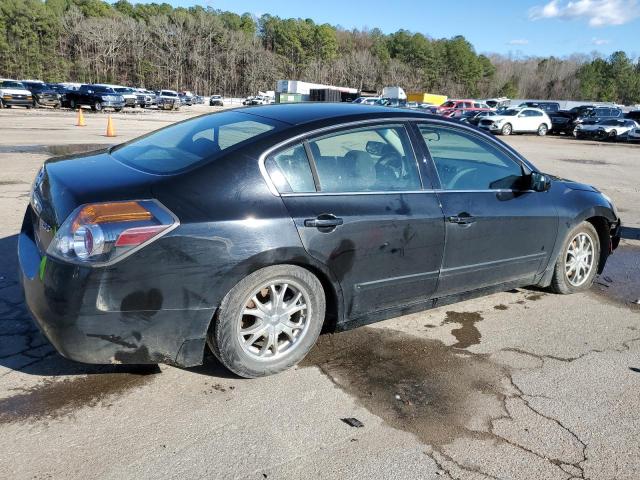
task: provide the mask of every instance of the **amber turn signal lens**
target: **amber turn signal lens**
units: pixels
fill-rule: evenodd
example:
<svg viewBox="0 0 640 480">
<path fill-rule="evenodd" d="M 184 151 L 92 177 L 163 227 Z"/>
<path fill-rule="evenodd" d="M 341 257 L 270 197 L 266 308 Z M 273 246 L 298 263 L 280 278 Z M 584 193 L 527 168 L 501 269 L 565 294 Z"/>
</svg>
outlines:
<svg viewBox="0 0 640 480">
<path fill-rule="evenodd" d="M 144 221 L 152 219 L 153 215 L 146 209 L 137 202 L 116 202 L 114 203 L 109 203 L 89 205 L 83 208 L 79 213 L 73 223 L 72 231 L 74 232 L 80 225 L 135 221 Z"/>
</svg>

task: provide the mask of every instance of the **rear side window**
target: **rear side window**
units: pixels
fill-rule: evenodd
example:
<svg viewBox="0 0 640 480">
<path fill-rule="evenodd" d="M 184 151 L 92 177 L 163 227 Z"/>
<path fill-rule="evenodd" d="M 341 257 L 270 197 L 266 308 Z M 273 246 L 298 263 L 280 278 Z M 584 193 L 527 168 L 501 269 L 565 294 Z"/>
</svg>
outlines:
<svg viewBox="0 0 640 480">
<path fill-rule="evenodd" d="M 279 192 L 284 193 L 307 193 L 316 191 L 312 173 L 306 152 L 302 144 L 298 144 L 293 147 L 287 149 L 269 157 L 265 164 L 270 177 Z"/>
<path fill-rule="evenodd" d="M 409 191 L 421 189 L 421 183 L 414 154 L 405 128 L 401 125 L 379 125 L 334 133 L 308 141 L 316 165 L 321 192 Z"/>
<path fill-rule="evenodd" d="M 233 147 L 239 146 L 277 129 L 281 125 L 278 121 L 237 112 L 230 111 L 194 118 L 162 129 L 113 149 L 111 155 L 120 162 L 144 172 L 163 175 L 181 172 L 202 162 L 212 160 Z"/>
<path fill-rule="evenodd" d="M 420 124 L 419 128 L 434 162 L 438 173 L 442 190 L 488 190 L 517 188 L 522 180 L 523 173 L 521 165 L 501 150 L 486 140 L 469 132 L 442 126 Z"/>
</svg>

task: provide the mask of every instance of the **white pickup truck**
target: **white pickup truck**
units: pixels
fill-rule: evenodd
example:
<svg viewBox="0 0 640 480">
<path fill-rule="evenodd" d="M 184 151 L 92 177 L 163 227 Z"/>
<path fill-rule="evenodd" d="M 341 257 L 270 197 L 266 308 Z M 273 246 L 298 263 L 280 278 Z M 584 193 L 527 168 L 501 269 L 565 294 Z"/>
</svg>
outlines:
<svg viewBox="0 0 640 480">
<path fill-rule="evenodd" d="M 12 106 L 23 106 L 29 109 L 33 107 L 33 100 L 32 93 L 28 90 L 25 87 L 21 82 L 15 80 L 3 79 L 0 82 L 0 108 L 9 108 Z"/>
</svg>

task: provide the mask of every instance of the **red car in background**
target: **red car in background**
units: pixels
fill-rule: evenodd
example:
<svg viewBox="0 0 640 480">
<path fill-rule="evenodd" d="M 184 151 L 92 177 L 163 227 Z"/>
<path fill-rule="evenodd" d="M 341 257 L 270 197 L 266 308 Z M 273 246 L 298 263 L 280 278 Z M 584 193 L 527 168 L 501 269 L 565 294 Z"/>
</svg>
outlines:
<svg viewBox="0 0 640 480">
<path fill-rule="evenodd" d="M 464 99 L 462 100 L 450 100 L 444 103 L 437 108 L 436 113 L 447 117 L 455 117 L 462 116 L 463 112 L 474 111 L 478 112 L 485 111 L 491 111 L 491 109 L 485 104 L 476 100 L 468 99 Z"/>
</svg>

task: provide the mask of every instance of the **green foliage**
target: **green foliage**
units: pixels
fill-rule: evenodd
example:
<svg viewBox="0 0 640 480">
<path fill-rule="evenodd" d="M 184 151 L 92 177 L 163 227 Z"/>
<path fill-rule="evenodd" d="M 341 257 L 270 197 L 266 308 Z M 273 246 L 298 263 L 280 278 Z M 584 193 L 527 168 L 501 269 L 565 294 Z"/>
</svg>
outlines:
<svg viewBox="0 0 640 480">
<path fill-rule="evenodd" d="M 580 81 L 580 92 L 583 99 L 591 100 L 612 101 L 624 104 L 631 104 L 640 103 L 640 71 L 638 64 L 634 65 L 625 52 L 616 51 L 607 59 L 597 58 L 583 65 L 578 72 L 578 77 Z"/>
<path fill-rule="evenodd" d="M 589 62 L 554 58 L 526 59 L 522 62 L 479 55 L 463 36 L 437 39 L 405 30 L 386 35 L 381 30 L 346 30 L 327 24 L 317 24 L 311 19 L 277 17 L 266 14 L 257 19 L 248 13 L 240 15 L 203 6 L 175 7 L 167 3 L 136 3 L 132 0 L 117 0 L 112 3 L 102 0 L 0 0 L 0 76 L 20 78 L 39 78 L 49 81 L 96 81 L 133 84 L 155 88 L 164 87 L 231 94 L 242 94 L 273 88 L 277 79 L 288 78 L 380 90 L 385 85 L 401 85 L 407 90 L 421 90 L 461 97 L 499 94 L 514 98 L 537 87 L 537 94 L 576 96 L 589 100 L 608 100 L 626 103 L 640 103 L 640 62 L 635 63 L 623 52 L 616 52 L 607 59 L 596 58 Z"/>
</svg>

